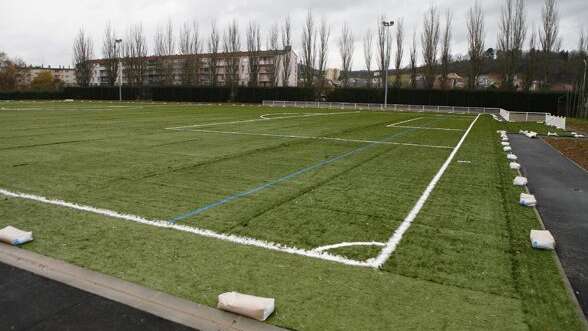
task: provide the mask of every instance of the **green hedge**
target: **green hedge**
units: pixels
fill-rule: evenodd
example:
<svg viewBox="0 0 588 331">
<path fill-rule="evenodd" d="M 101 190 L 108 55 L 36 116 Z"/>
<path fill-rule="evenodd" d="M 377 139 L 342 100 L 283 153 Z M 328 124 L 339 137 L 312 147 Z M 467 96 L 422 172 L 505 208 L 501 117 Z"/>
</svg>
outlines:
<svg viewBox="0 0 588 331">
<path fill-rule="evenodd" d="M 543 112 L 556 113 L 564 111 L 566 94 L 549 92 L 543 93 L 515 92 L 492 90 L 448 90 L 402 89 L 389 89 L 388 102 L 394 104 L 428 105 L 451 106 L 479 107 L 502 108 L 513 111 Z M 384 103 L 384 91 L 375 89 L 361 89 L 349 88 L 347 89 L 336 89 L 328 94 L 328 101 L 333 102 L 376 103 Z"/>
<path fill-rule="evenodd" d="M 454 90 L 390 89 L 388 102 L 400 104 L 454 106 L 487 107 L 503 108 L 513 111 L 548 112 L 555 114 L 565 114 L 566 97 L 565 93 L 541 93 L 511 92 L 492 90 Z M 173 87 L 123 87 L 122 92 L 123 100 L 139 100 L 195 102 L 228 102 L 259 103 L 265 100 L 296 101 L 312 101 L 317 100 L 315 90 L 308 88 L 291 88 L 287 87 L 263 88 L 237 87 L 231 99 L 231 89 L 226 87 Z M 0 100 L 57 99 L 119 100 L 119 89 L 115 87 L 92 87 L 90 88 L 66 88 L 62 91 L 56 92 L 0 92 Z M 326 93 L 327 101 L 334 102 L 369 103 L 384 103 L 384 91 L 380 89 L 354 88 L 344 89 L 333 89 Z"/>
</svg>

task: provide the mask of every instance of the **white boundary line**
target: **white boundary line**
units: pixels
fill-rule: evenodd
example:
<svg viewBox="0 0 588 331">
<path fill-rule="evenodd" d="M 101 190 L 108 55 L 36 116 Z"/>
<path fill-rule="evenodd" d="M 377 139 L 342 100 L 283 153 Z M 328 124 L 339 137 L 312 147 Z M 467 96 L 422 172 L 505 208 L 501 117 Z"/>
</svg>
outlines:
<svg viewBox="0 0 588 331">
<path fill-rule="evenodd" d="M 193 128 L 213 126 L 228 124 L 249 123 L 251 122 L 266 121 L 282 119 L 299 118 L 311 117 L 320 116 L 337 115 L 348 114 L 354 114 L 361 113 L 358 111 L 351 112 L 347 112 L 325 113 L 314 113 L 296 116 L 286 116 L 265 118 L 263 117 L 254 119 L 237 121 L 221 122 L 191 125 L 187 126 L 171 127 L 164 129 L 171 130 L 189 128 Z M 271 114 L 265 114 L 266 116 Z"/>
<path fill-rule="evenodd" d="M 289 135 L 274 134 L 254 133 L 231 131 L 204 130 L 198 129 L 193 130 L 189 129 L 174 129 L 172 130 L 193 132 L 212 133 L 222 134 L 239 135 L 252 136 L 273 137 L 282 138 L 305 139 L 324 140 L 345 142 L 362 143 L 372 143 L 377 144 L 396 145 L 418 147 L 434 148 L 445 149 L 453 149 L 453 147 L 449 146 L 428 145 L 422 144 L 406 143 L 402 143 L 382 141 L 372 140 L 354 139 L 350 139 L 330 137 L 311 136 Z"/>
<path fill-rule="evenodd" d="M 313 251 L 318 252 L 322 252 L 327 251 L 333 249 L 346 247 L 361 246 L 376 246 L 385 247 L 387 243 L 377 242 L 345 242 L 341 243 L 330 245 L 323 246 L 313 249 Z"/>
<path fill-rule="evenodd" d="M 37 108 L 3 108 L 5 107 L 0 108 L 2 110 L 6 110 L 6 111 L 10 110 L 19 111 L 37 111 L 35 110 L 44 111 L 81 111 L 79 112 L 88 111 L 115 111 L 114 106 L 109 106 L 106 108 L 41 108 L 43 107 Z M 130 110 L 143 109 L 143 107 L 127 107 L 123 110 Z"/>
<path fill-rule="evenodd" d="M 311 113 L 275 113 L 273 114 L 266 114 L 260 115 L 260 118 L 265 119 L 269 119 L 273 118 L 273 115 L 292 115 L 296 116 L 303 115 L 313 114 Z M 316 114 L 315 112 L 314 114 Z"/>
<path fill-rule="evenodd" d="M 401 128 L 415 129 L 428 130 L 434 130 L 453 131 L 458 131 L 462 132 L 465 130 L 461 129 L 443 128 L 426 127 L 422 127 L 404 126 L 392 126 L 390 127 Z"/>
<path fill-rule="evenodd" d="M 480 116 L 480 113 L 471 124 L 457 145 L 448 158 L 431 181 L 413 208 L 406 217 L 401 224 L 389 239 L 385 247 L 373 261 L 373 265 L 371 266 L 378 268 L 384 265 L 391 255 L 395 250 L 402 239 L 403 236 L 410 227 L 439 181 L 453 160 L 455 156 L 461 147 Z"/>
<path fill-rule="evenodd" d="M 253 246 L 286 253 L 320 259 L 344 264 L 352 266 L 367 267 L 372 267 L 372 263 L 349 259 L 344 257 L 323 252 L 311 251 L 287 246 L 246 237 L 220 233 L 209 230 L 170 223 L 170 222 L 159 220 L 151 220 L 135 215 L 125 214 L 110 210 L 58 200 L 49 199 L 45 197 L 5 190 L 0 188 L 0 195 L 6 196 L 19 199 L 29 200 L 68 208 L 119 219 L 152 226 L 185 232 L 205 237 L 217 239 L 243 245 Z"/>
<path fill-rule="evenodd" d="M 399 122 L 387 125 L 386 127 L 394 127 L 400 124 L 402 124 L 414 121 L 421 119 L 423 119 L 426 117 L 417 117 L 419 118 L 415 118 L 408 120 Z"/>
</svg>

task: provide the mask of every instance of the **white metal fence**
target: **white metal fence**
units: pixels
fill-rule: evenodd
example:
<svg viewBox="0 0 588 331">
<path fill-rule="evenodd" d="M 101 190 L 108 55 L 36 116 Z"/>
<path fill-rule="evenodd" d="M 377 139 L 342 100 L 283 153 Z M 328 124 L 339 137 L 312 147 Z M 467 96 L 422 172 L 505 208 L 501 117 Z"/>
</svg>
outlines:
<svg viewBox="0 0 588 331">
<path fill-rule="evenodd" d="M 430 112 L 475 114 L 484 113 L 488 114 L 499 115 L 508 122 L 544 122 L 548 125 L 552 125 L 561 129 L 565 129 L 566 117 L 560 117 L 552 116 L 548 113 L 530 112 L 514 112 L 499 108 L 470 107 L 437 106 L 392 104 L 385 106 L 382 104 L 360 103 L 319 102 L 305 101 L 263 101 L 263 106 L 278 107 L 282 107 L 326 109 L 357 110 L 384 111 L 391 111 Z"/>
<path fill-rule="evenodd" d="M 566 117 L 563 117 L 553 116 L 549 114 L 546 117 L 545 121 L 546 125 L 555 127 L 562 130 L 566 130 Z"/>
<path fill-rule="evenodd" d="M 323 109 L 359 110 L 382 111 L 392 111 L 431 112 L 454 113 L 466 113 L 476 114 L 481 113 L 496 114 L 500 114 L 500 108 L 469 107 L 438 106 L 416 105 L 389 104 L 385 108 L 383 104 L 357 103 L 318 102 L 302 101 L 263 101 L 263 106 L 278 107 L 308 108 Z"/>
</svg>

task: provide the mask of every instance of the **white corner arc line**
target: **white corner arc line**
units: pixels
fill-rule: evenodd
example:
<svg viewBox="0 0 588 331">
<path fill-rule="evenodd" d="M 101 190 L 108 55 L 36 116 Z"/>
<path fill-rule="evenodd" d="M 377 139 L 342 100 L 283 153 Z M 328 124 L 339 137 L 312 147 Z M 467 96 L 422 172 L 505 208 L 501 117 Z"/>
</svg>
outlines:
<svg viewBox="0 0 588 331">
<path fill-rule="evenodd" d="M 390 145 L 396 145 L 416 147 L 436 148 L 443 149 L 452 149 L 455 147 L 447 146 L 433 145 L 409 143 L 404 143 L 384 141 L 374 140 L 352 139 L 341 138 L 331 137 L 311 136 L 293 135 L 287 135 L 263 133 L 256 133 L 233 131 L 204 130 L 202 129 L 174 129 L 176 130 L 194 132 L 224 134 L 234 135 L 257 136 L 266 137 L 287 138 L 298 139 L 321 140 L 358 143 L 366 143 Z"/>
<path fill-rule="evenodd" d="M 205 229 L 175 224 L 166 221 L 158 220 L 151 220 L 135 215 L 125 214 L 110 210 L 58 200 L 50 199 L 45 197 L 29 194 L 9 191 L 0 188 L 0 195 L 14 198 L 34 201 L 38 202 L 96 214 L 104 216 L 162 228 L 170 229 L 225 241 L 247 246 L 251 246 L 297 255 L 319 259 L 343 264 L 352 266 L 365 267 L 372 267 L 372 262 L 354 260 L 324 252 L 311 251 L 246 237 L 220 233 Z"/>
<path fill-rule="evenodd" d="M 332 244 L 334 245 L 329 245 L 318 247 L 312 250 L 313 251 L 318 252 L 322 252 L 334 249 L 346 247 L 363 246 L 376 246 L 385 247 L 387 243 L 377 242 L 342 242 L 344 243 Z"/>
<path fill-rule="evenodd" d="M 431 181 L 421 196 L 407 216 L 389 239 L 386 245 L 377 257 L 373 260 L 372 265 L 373 267 L 378 268 L 382 266 L 390 257 L 395 250 L 402 239 L 403 236 L 410 227 L 439 181 L 453 160 L 455 156 L 461 147 L 480 116 L 480 113 L 471 124 L 460 140 L 459 142 L 448 158 Z"/>
<path fill-rule="evenodd" d="M 419 118 L 415 118 L 408 120 L 399 122 L 390 124 L 385 127 L 394 127 L 400 124 L 408 123 L 414 121 L 425 118 L 423 117 L 417 117 Z"/>
<path fill-rule="evenodd" d="M 214 126 L 228 124 L 250 123 L 251 122 L 266 121 L 282 119 L 302 118 L 320 116 L 338 115 L 347 114 L 356 114 L 361 112 L 359 111 L 355 111 L 351 112 L 346 112 L 324 113 L 315 113 L 296 116 L 286 116 L 266 118 L 258 118 L 247 120 L 234 121 L 209 123 L 190 125 L 186 126 L 172 127 L 164 128 L 167 130 L 174 130 L 188 128 L 193 128 Z"/>
</svg>

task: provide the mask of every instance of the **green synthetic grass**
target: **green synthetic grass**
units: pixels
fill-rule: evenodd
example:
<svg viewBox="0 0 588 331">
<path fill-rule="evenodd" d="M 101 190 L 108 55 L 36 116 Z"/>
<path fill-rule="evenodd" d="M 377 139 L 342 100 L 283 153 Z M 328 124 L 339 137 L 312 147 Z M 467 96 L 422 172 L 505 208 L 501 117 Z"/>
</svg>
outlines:
<svg viewBox="0 0 588 331">
<path fill-rule="evenodd" d="M 497 130 L 505 126 L 487 117 L 481 117 L 455 159 L 472 163 L 453 162 L 394 254 L 382 270 L 358 268 L 195 236 L 47 205 L 0 196 L 0 226 L 9 224 L 34 231 L 35 241 L 24 248 L 212 306 L 218 294 L 230 290 L 277 298 L 277 312 L 268 322 L 283 327 L 302 330 L 476 329 L 525 330 L 579 330 L 583 328 L 550 253 L 530 250 L 527 231 L 540 226 L 532 210 L 516 205 L 520 189 L 512 187 L 513 174 L 498 142 Z M 387 241 L 452 150 L 394 145 L 164 130 L 168 127 L 255 119 L 264 114 L 334 112 L 326 110 L 277 109 L 252 107 L 90 103 L 0 103 L 0 187 L 160 219 L 167 219 L 361 147 L 357 153 L 254 194 L 180 222 L 185 224 L 309 249 L 345 241 Z M 401 125 L 465 130 L 474 119 L 405 113 L 363 113 L 217 125 L 203 129 L 218 131 L 360 139 L 453 147 L 464 132 L 384 127 L 389 124 L 424 117 Z M 378 247 L 346 247 L 331 252 L 358 260 L 370 259 L 379 253 Z"/>
</svg>

